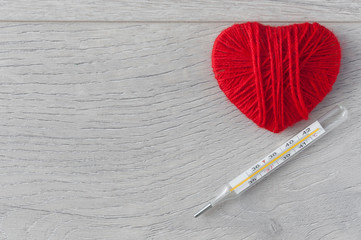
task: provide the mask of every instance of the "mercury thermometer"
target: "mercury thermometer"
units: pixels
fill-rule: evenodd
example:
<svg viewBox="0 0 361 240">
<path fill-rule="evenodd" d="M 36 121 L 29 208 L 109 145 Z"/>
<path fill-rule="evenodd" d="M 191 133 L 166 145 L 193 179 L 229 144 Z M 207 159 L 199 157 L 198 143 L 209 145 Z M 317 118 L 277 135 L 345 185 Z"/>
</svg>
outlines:
<svg viewBox="0 0 361 240">
<path fill-rule="evenodd" d="M 247 170 L 223 186 L 215 197 L 204 207 L 193 216 L 197 217 L 223 200 L 234 197 L 244 192 L 266 177 L 299 153 L 337 127 L 346 120 L 348 114 L 347 109 L 340 105 L 337 105 L 324 115 L 314 122 L 276 149 L 267 155 Z"/>
</svg>

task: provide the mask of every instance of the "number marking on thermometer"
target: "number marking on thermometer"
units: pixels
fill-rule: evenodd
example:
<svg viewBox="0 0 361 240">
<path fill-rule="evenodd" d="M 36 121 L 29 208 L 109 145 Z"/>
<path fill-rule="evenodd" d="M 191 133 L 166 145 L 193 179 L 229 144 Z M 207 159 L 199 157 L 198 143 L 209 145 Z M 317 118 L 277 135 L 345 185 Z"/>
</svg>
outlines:
<svg viewBox="0 0 361 240">
<path fill-rule="evenodd" d="M 237 189 L 238 187 L 247 182 L 249 186 L 257 182 L 259 178 L 255 175 L 260 174 L 260 177 L 262 177 L 274 169 L 277 165 L 281 164 L 276 160 L 284 161 L 300 150 L 307 145 L 309 139 L 312 141 L 325 132 L 321 125 L 317 121 L 312 124 L 283 145 L 281 145 L 285 148 L 280 148 L 270 154 L 265 158 L 235 179 L 230 183 L 232 187 L 230 190 L 230 193 L 236 189 L 238 190 L 237 193 L 241 192 L 245 188 L 241 189 Z M 261 172 L 266 168 L 266 174 Z M 235 185 L 235 180 L 240 183 Z M 315 130 L 311 131 L 315 126 L 316 128 Z M 314 133 L 321 131 L 317 135 Z M 314 138 L 309 138 L 314 134 Z M 276 162 L 275 166 L 271 165 Z M 239 182 L 242 178 L 244 181 Z M 294 152 L 289 152 L 294 149 Z M 266 163 L 268 159 L 269 163 Z M 297 137 L 299 139 L 294 139 Z"/>
</svg>

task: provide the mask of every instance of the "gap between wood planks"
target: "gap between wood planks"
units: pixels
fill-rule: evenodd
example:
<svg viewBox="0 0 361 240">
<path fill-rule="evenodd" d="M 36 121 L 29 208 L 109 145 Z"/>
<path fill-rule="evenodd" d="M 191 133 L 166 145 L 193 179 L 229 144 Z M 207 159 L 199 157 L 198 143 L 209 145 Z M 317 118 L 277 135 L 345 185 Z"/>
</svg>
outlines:
<svg viewBox="0 0 361 240">
<path fill-rule="evenodd" d="M 330 24 L 357 24 L 361 23 L 361 19 L 360 21 L 313 21 L 310 19 L 302 21 L 265 21 L 254 19 L 250 19 L 248 20 L 226 20 L 204 21 L 150 21 L 126 21 L 118 20 L 114 21 L 102 20 L 93 20 L 95 21 L 89 20 L 47 20 L 0 20 L 0 23 L 152 23 L 156 24 L 179 23 L 201 24 L 216 23 L 232 23 L 253 22 L 257 21 L 261 23 L 268 24 L 266 23 L 274 24 L 283 23 L 287 24 L 291 23 L 295 23 L 314 22 Z"/>
</svg>

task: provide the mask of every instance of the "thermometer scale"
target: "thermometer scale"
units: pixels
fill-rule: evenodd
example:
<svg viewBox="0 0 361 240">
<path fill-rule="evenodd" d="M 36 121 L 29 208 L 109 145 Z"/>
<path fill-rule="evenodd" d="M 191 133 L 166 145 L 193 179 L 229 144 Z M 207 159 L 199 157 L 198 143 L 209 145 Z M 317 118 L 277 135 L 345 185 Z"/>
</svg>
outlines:
<svg viewBox="0 0 361 240">
<path fill-rule="evenodd" d="M 342 105 L 337 105 L 337 106 L 287 141 L 278 148 L 267 155 L 247 170 L 222 187 L 219 192 L 207 205 L 193 216 L 197 217 L 206 211 L 227 198 L 234 197 L 244 192 L 259 182 L 271 173 L 309 146 L 345 121 L 347 118 L 347 111 Z"/>
</svg>

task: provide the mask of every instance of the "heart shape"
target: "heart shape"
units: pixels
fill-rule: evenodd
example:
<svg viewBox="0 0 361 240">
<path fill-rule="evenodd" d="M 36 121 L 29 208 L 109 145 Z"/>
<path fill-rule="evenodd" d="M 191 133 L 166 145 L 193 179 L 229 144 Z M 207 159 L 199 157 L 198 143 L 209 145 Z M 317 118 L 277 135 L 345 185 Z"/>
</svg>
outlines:
<svg viewBox="0 0 361 240">
<path fill-rule="evenodd" d="M 274 132 L 279 132 L 303 119 L 307 119 L 309 114 L 324 98 L 330 92 L 339 72 L 341 56 L 341 49 L 338 40 L 331 31 L 317 23 L 307 23 L 276 27 L 266 26 L 256 22 L 249 22 L 242 24 L 236 24 L 224 30 L 215 41 L 212 54 L 212 66 L 219 86 L 232 103 L 244 114 L 259 126 Z"/>
</svg>

